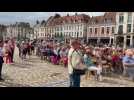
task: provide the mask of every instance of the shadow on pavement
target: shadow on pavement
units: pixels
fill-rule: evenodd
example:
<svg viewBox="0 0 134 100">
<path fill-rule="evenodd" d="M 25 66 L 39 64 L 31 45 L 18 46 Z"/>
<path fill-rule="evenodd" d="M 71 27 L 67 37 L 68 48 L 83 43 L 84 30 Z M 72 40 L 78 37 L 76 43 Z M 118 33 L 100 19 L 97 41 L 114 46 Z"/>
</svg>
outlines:
<svg viewBox="0 0 134 100">
<path fill-rule="evenodd" d="M 29 85 L 21 84 L 13 83 L 14 80 L 12 79 L 10 79 L 10 77 L 5 75 L 3 76 L 4 80 L 5 81 L 0 81 L 0 87 L 31 87 Z"/>
<path fill-rule="evenodd" d="M 34 65 L 26 63 L 15 63 L 9 66 L 12 66 L 22 68 L 29 68 Z"/>
<path fill-rule="evenodd" d="M 115 80 L 113 80 L 103 79 L 102 83 L 107 83 L 113 85 L 127 85 L 127 83 L 121 83 Z"/>
<path fill-rule="evenodd" d="M 9 82 L 5 80 L 6 81 L 0 82 L 0 87 L 4 86 L 5 87 L 31 87 L 28 85 L 20 84 Z"/>
</svg>

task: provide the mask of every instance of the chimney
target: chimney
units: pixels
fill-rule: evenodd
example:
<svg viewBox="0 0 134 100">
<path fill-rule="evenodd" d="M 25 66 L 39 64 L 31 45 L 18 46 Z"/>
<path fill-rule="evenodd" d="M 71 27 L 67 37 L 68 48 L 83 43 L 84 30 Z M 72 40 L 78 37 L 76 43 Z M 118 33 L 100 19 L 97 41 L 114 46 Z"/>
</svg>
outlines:
<svg viewBox="0 0 134 100">
<path fill-rule="evenodd" d="M 69 13 L 66 15 L 69 16 Z"/>
</svg>

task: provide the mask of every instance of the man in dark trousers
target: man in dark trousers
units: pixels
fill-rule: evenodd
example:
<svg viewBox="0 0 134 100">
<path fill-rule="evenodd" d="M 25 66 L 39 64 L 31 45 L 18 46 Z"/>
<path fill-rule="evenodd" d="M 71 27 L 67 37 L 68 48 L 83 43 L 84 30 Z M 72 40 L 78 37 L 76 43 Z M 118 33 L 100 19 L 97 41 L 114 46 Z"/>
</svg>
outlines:
<svg viewBox="0 0 134 100">
<path fill-rule="evenodd" d="M 0 40 L 0 81 L 3 81 L 2 76 L 2 66 L 4 62 L 3 57 L 3 42 L 4 41 Z"/>
</svg>

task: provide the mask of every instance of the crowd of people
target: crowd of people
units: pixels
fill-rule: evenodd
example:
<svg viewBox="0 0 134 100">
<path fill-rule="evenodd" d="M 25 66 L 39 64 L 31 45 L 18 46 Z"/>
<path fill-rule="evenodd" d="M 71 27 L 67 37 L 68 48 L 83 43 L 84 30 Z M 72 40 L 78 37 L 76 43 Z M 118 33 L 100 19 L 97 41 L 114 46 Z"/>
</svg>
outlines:
<svg viewBox="0 0 134 100">
<path fill-rule="evenodd" d="M 134 61 L 134 49 L 129 49 L 117 48 L 110 46 L 105 45 L 103 46 L 97 46 L 97 47 L 90 45 L 86 44 L 82 44 L 80 41 L 76 40 L 72 40 L 71 42 L 67 43 L 62 42 L 62 43 L 56 41 L 50 40 L 44 40 L 33 42 L 35 41 L 22 41 L 21 43 L 17 42 L 16 43 L 14 39 L 9 39 L 4 41 L 0 41 L 0 80 L 2 80 L 1 73 L 2 69 L 2 65 L 3 63 L 10 64 L 14 63 L 14 60 L 13 60 L 15 45 L 18 47 L 19 51 L 19 56 L 22 60 L 26 59 L 27 54 L 30 58 L 31 55 L 36 53 L 36 56 L 40 57 L 41 61 L 48 61 L 53 64 L 56 65 L 62 65 L 66 68 L 68 67 L 69 74 L 70 80 L 70 87 L 79 87 L 80 85 L 80 76 L 84 74 L 88 71 L 89 71 L 94 75 L 95 75 L 97 80 L 102 80 L 102 75 L 107 73 L 108 72 L 116 73 L 118 74 L 122 74 L 125 72 L 129 72 L 128 74 L 133 77 L 134 71 Z M 130 66 L 132 67 L 127 67 Z"/>
<path fill-rule="evenodd" d="M 70 76 L 70 86 L 73 87 L 79 87 L 80 85 L 80 77 L 83 71 L 84 70 L 79 70 L 81 69 L 76 67 L 80 67 L 84 69 L 88 69 L 88 71 L 93 71 L 97 72 L 96 75 L 99 76 L 98 79 L 101 80 L 101 76 L 104 72 L 105 74 L 105 69 L 109 69 L 108 71 L 119 74 L 123 74 L 123 72 L 126 72 L 130 77 L 134 78 L 134 50 L 133 48 L 129 49 L 125 49 L 112 47 L 104 46 L 99 47 L 95 47 L 88 45 L 82 44 L 77 40 L 73 40 L 71 44 L 71 49 L 69 50 L 68 59 L 68 65 Z M 78 69 L 76 71 L 75 67 Z M 86 64 L 86 68 L 85 66 Z"/>
<path fill-rule="evenodd" d="M 7 64 L 11 64 L 14 63 L 14 58 L 13 60 L 14 56 L 15 44 L 15 43 L 14 39 L 8 39 L 4 41 L 0 40 L 0 80 L 4 80 L 2 78 L 1 71 L 2 73 L 2 67 L 3 63 Z"/>
<path fill-rule="evenodd" d="M 3 41 L 4 40 L 0 40 L 0 81 L 3 81 L 2 75 L 1 72 L 2 74 L 2 69 L 3 63 L 8 64 L 13 64 L 14 62 L 14 56 L 15 48 L 18 47 L 19 51 L 19 56 L 22 60 L 26 59 L 27 54 L 30 58 L 31 53 L 32 54 L 34 54 L 34 46 L 35 48 L 33 41 L 27 41 L 17 42 L 15 39 L 11 38 L 11 39 L 9 38 L 5 40 Z"/>
<path fill-rule="evenodd" d="M 37 56 L 40 56 L 41 60 L 46 60 L 52 63 L 53 64 L 57 65 L 62 64 L 65 66 L 63 67 L 67 67 L 67 63 L 68 59 L 67 58 L 69 49 L 69 45 L 67 44 L 54 43 L 53 41 L 41 41 L 41 42 L 37 44 L 37 48 L 36 53 Z"/>
<path fill-rule="evenodd" d="M 26 59 L 26 56 L 29 56 L 29 59 L 31 55 L 34 54 L 35 50 L 35 45 L 33 41 L 22 41 L 21 43 L 17 43 L 17 46 L 19 50 L 19 56 L 22 60 Z"/>
<path fill-rule="evenodd" d="M 72 75 L 73 71 L 74 73 L 74 68 L 71 67 L 74 66 L 82 66 L 86 69 L 87 69 L 92 72 L 96 72 L 97 80 L 101 80 L 102 73 L 103 74 L 104 74 L 108 72 L 112 72 L 118 74 L 123 74 L 124 70 L 125 70 L 124 65 L 126 63 L 124 59 L 130 60 L 129 59 L 128 55 L 128 51 L 130 52 L 131 50 L 132 59 L 130 59 L 133 63 L 134 65 L 134 49 L 127 49 L 111 47 L 107 46 L 95 47 L 91 45 L 81 44 L 80 41 L 76 40 L 75 40 L 71 42 L 71 46 L 69 43 L 59 43 L 51 41 L 42 41 L 37 44 L 37 49 L 36 51 L 38 56 L 40 56 L 41 60 L 47 60 L 53 64 L 57 65 L 59 64 L 63 64 L 65 68 L 66 67 L 68 66 L 69 71 L 70 75 L 70 86 L 80 86 L 79 80 L 80 81 L 80 76 L 79 75 Z M 76 70 L 77 74 L 79 72 L 80 74 L 80 71 Z M 80 63 L 81 61 L 81 65 Z M 76 83 L 75 81 L 76 79 Z"/>
</svg>

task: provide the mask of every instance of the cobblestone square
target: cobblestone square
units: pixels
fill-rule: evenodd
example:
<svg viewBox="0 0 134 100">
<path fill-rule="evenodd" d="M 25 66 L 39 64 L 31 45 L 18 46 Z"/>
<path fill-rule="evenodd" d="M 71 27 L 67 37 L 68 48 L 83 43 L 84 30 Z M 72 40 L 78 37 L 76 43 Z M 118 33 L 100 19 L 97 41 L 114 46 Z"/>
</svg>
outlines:
<svg viewBox="0 0 134 100">
<path fill-rule="evenodd" d="M 18 58 L 15 58 L 15 63 L 11 65 L 4 65 L 3 68 L 3 76 L 5 80 L 4 82 L 0 82 L 0 87 L 69 87 L 68 70 L 69 69 L 62 67 L 64 66 L 58 65 L 52 65 L 51 63 L 47 62 L 41 62 L 39 58 L 35 56 L 31 56 L 31 58 L 26 60 L 27 61 L 23 62 Z M 96 81 L 92 79 L 88 80 L 85 79 L 85 76 L 82 76 L 81 79 L 81 87 L 132 87 L 134 86 L 134 82 L 128 80 L 122 77 L 103 77 L 103 81 L 101 82 Z"/>
<path fill-rule="evenodd" d="M 69 87 L 69 83 L 71 79 L 72 87 L 78 86 L 79 87 L 81 83 L 81 87 L 134 87 L 134 81 L 125 76 L 127 73 L 129 77 L 133 78 L 134 70 L 134 12 L 57 12 L 36 12 L 35 14 L 32 12 L 1 12 L 0 19 L 5 23 L 0 23 L 0 87 Z M 79 74 L 76 72 L 82 69 L 88 69 L 90 72 L 93 71 L 99 80 L 100 76 L 102 75 L 102 81 L 96 81 L 94 77 L 90 79 L 86 79 L 85 75 L 81 76 L 81 82 L 80 80 L 80 72 Z M 72 74 L 70 78 L 68 73 Z M 17 19 L 22 17 L 23 14 L 23 19 Z M 102 74 L 107 74 L 103 76 Z"/>
</svg>

